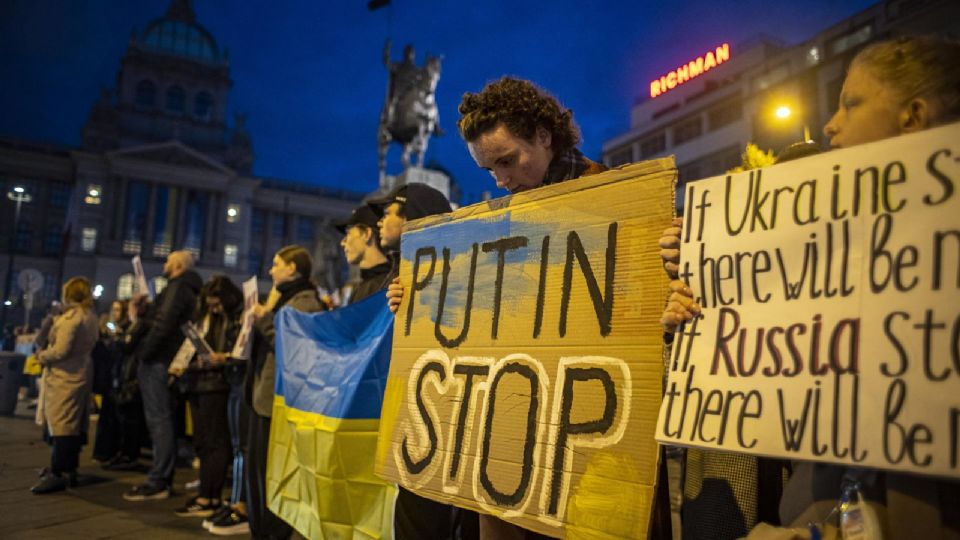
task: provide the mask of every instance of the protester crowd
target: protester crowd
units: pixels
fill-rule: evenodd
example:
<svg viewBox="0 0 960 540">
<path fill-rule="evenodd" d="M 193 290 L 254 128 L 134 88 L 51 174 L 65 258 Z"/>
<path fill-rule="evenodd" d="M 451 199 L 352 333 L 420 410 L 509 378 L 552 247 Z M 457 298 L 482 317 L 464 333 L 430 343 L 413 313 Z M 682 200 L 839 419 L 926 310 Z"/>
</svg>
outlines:
<svg viewBox="0 0 960 540">
<path fill-rule="evenodd" d="M 92 456 L 107 470 L 136 469 L 142 447 L 152 448 L 151 465 L 142 483 L 122 495 L 128 501 L 162 500 L 172 495 L 185 402 L 189 404 L 195 453 L 199 461 L 199 486 L 175 513 L 185 517 L 204 517 L 203 527 L 216 534 L 249 534 L 255 538 L 288 538 L 298 533 L 266 507 L 267 452 L 274 398 L 276 315 L 283 306 L 311 314 L 334 308 L 323 301 L 311 279 L 313 267 L 309 252 L 301 246 L 286 246 L 274 255 L 270 272 L 273 286 L 264 300 L 247 312 L 240 287 L 225 276 L 217 274 L 204 283 L 188 251 L 171 252 L 163 269 L 169 283 L 151 302 L 143 293 L 113 304 L 100 322 L 94 311 L 89 281 L 78 276 L 63 285 L 63 313 L 50 318 L 49 337 L 39 344 L 37 359 L 43 368 L 38 416 L 52 449 L 50 462 L 32 491 L 42 495 L 75 486 L 81 446 L 86 440 L 92 392 L 102 396 Z M 689 449 L 683 455 L 681 526 L 683 538 L 786 538 L 830 535 L 839 499 L 854 488 L 878 509 L 885 537 L 954 538 L 960 536 L 960 486 L 953 481 L 846 467 L 787 461 Z M 841 149 L 960 120 L 960 43 L 930 36 L 879 42 L 866 47 L 854 58 L 844 81 L 838 111 L 823 129 L 832 147 Z M 580 134 L 570 112 L 544 90 L 527 81 L 507 76 L 463 97 L 458 128 L 476 165 L 490 172 L 497 186 L 515 193 L 602 172 L 605 167 L 586 158 L 579 150 Z M 422 184 L 409 184 L 357 207 L 339 226 L 345 259 L 360 270 L 345 305 L 380 293 L 395 313 L 405 293 L 397 277 L 401 231 L 405 221 L 452 211 L 443 194 Z M 406 539 L 539 538 L 543 536 L 491 516 L 437 503 L 400 487 L 395 510 L 395 538 Z M 701 311 L 688 285 L 677 279 L 682 221 L 678 219 L 664 231 L 660 244 L 665 269 L 672 279 L 662 320 L 667 348 L 678 328 Z M 672 537 L 666 481 L 661 482 L 650 532 L 652 538 Z M 232 354 L 247 316 L 253 319 L 247 358 Z M 212 350 L 193 350 L 182 329 L 191 322 Z M 801 157 L 817 150 L 806 144 L 781 153 L 779 161 Z M 939 514 L 937 525 L 917 519 L 932 512 Z M 814 532 L 809 523 L 829 525 Z"/>
</svg>

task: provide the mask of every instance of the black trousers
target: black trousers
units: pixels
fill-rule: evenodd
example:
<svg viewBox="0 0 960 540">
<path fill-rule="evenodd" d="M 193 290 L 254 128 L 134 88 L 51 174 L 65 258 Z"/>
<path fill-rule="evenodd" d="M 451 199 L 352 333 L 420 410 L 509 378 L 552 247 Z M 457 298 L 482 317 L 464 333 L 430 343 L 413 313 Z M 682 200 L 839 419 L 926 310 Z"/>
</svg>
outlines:
<svg viewBox="0 0 960 540">
<path fill-rule="evenodd" d="M 57 475 L 75 472 L 79 464 L 79 455 L 83 440 L 82 435 L 72 435 L 70 436 L 52 436 L 51 472 Z"/>
<path fill-rule="evenodd" d="M 123 433 L 118 407 L 112 392 L 102 394 L 102 402 L 96 428 L 93 452 L 94 459 L 101 461 L 106 461 L 116 456 L 120 450 Z"/>
<path fill-rule="evenodd" d="M 262 416 L 251 410 L 249 415 L 248 426 L 247 451 L 244 474 L 247 485 L 247 513 L 252 539 L 265 539 L 280 540 L 289 538 L 293 531 L 292 527 L 277 516 L 267 508 L 266 493 L 266 476 L 271 418 Z"/>
<path fill-rule="evenodd" d="M 453 507 L 417 495 L 399 486 L 394 515 L 394 527 L 396 540 L 413 540 L 426 539 L 447 540 L 453 538 L 454 530 L 453 517 Z"/>
<path fill-rule="evenodd" d="M 232 459 L 232 450 L 227 413 L 227 391 L 217 392 L 191 393 L 189 398 L 194 426 L 194 435 L 193 440 L 197 455 L 200 460 L 200 483 L 198 495 L 203 498 L 221 500 L 227 469 Z"/>
<path fill-rule="evenodd" d="M 136 461 L 140 456 L 142 447 L 151 447 L 149 435 L 146 424 L 143 404 L 139 397 L 129 402 L 117 404 L 117 410 L 121 428 L 119 451 L 120 455 Z"/>
</svg>

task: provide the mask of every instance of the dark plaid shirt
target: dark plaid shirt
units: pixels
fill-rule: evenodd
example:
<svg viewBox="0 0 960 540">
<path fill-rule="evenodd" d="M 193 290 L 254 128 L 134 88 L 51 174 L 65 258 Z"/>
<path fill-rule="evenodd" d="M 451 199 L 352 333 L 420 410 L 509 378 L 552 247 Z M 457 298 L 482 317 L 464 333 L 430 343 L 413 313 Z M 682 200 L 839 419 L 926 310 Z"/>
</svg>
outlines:
<svg viewBox="0 0 960 540">
<path fill-rule="evenodd" d="M 591 174 L 605 170 L 605 167 L 588 159 L 577 148 L 572 148 L 562 153 L 555 155 L 553 159 L 549 165 L 542 185 L 549 185 Z"/>
</svg>

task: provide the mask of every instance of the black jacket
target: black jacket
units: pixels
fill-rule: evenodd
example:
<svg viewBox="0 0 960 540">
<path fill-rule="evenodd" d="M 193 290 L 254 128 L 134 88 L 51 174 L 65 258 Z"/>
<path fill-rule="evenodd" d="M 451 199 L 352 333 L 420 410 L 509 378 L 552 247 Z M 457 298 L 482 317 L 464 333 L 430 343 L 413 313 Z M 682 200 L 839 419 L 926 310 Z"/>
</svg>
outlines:
<svg viewBox="0 0 960 540">
<path fill-rule="evenodd" d="M 181 389 L 187 392 L 207 393 L 212 392 L 224 392 L 230 390 L 230 385 L 224 375 L 226 365 L 210 365 L 200 366 L 196 354 L 180 378 Z M 225 352 L 229 354 L 232 350 L 241 329 L 242 303 L 234 313 L 225 313 L 221 316 L 206 315 L 211 318 L 209 328 L 204 338 L 215 352 Z M 239 362 L 229 358 L 228 363 L 233 364 Z M 237 366 L 230 365 L 231 370 L 235 370 Z"/>
<path fill-rule="evenodd" d="M 389 284 L 392 278 L 392 263 L 386 262 L 371 268 L 361 270 L 361 281 L 356 286 L 350 298 L 350 304 L 356 303 L 385 289 Z"/>
<path fill-rule="evenodd" d="M 176 354 L 185 338 L 180 327 L 191 319 L 195 309 L 197 295 L 202 286 L 202 279 L 196 272 L 189 270 L 180 276 L 169 281 L 167 287 L 158 295 L 147 316 L 151 322 L 149 330 L 139 345 L 136 354 L 139 360 L 146 363 L 159 362 L 168 364 Z"/>
</svg>

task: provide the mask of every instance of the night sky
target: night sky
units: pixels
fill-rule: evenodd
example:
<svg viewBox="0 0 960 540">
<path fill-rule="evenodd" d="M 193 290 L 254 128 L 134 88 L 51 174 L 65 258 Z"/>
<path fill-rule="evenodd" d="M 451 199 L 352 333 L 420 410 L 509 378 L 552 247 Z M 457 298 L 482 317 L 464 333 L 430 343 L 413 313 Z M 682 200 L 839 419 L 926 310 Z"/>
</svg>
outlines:
<svg viewBox="0 0 960 540">
<path fill-rule="evenodd" d="M 386 86 L 386 71 L 381 62 L 384 39 L 393 38 L 393 59 L 399 60 L 404 44 L 415 44 L 420 65 L 426 52 L 445 57 L 437 94 L 444 137 L 432 137 L 427 158 L 449 170 L 472 201 L 484 190 L 497 190 L 487 173 L 475 167 L 456 131 L 457 108 L 461 95 L 505 74 L 531 79 L 554 93 L 573 113 L 583 132 L 583 151 L 598 160 L 603 141 L 628 129 L 630 104 L 648 91 L 649 81 L 720 43 L 729 42 L 735 58 L 739 42 L 765 33 L 794 44 L 874 3 L 868 0 L 838 1 L 752 0 L 726 3 L 701 1 L 675 2 L 553 0 L 545 3 L 519 0 L 422 2 L 394 0 L 390 7 L 368 12 L 366 0 L 287 0 L 280 2 L 221 0 L 194 0 L 197 19 L 229 53 L 234 86 L 230 95 L 229 112 L 246 112 L 256 154 L 255 175 L 369 192 L 377 187 L 376 134 Z M 81 127 L 102 86 L 112 87 L 132 29 L 141 30 L 167 10 L 168 0 L 3 0 L 0 4 L 0 135 L 78 145 Z M 399 147 L 391 149 L 388 173 L 400 172 Z"/>
</svg>

